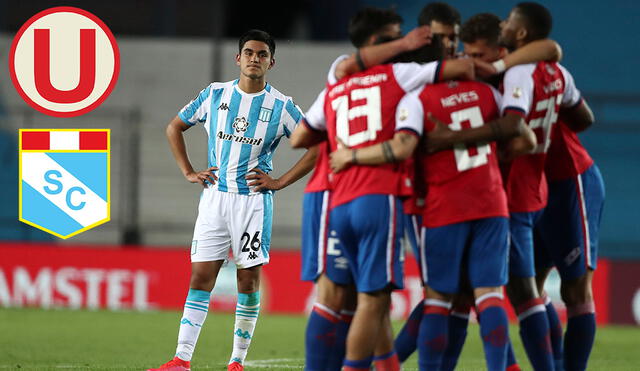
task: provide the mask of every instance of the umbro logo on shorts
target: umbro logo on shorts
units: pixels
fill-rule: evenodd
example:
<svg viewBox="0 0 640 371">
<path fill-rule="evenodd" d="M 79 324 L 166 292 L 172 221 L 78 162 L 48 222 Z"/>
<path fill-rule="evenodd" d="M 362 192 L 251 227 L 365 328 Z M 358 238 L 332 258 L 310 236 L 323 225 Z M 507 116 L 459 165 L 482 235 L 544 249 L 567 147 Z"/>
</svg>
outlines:
<svg viewBox="0 0 640 371">
<path fill-rule="evenodd" d="M 228 104 L 224 103 L 221 103 L 219 107 L 218 106 L 218 110 L 229 110 L 229 108 Z"/>
</svg>

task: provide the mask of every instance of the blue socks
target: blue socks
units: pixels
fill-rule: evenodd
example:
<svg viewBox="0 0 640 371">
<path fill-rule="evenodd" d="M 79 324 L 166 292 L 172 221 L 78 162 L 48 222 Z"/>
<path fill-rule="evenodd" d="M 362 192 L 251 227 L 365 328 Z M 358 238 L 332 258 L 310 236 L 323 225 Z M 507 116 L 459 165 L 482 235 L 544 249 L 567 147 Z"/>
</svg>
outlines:
<svg viewBox="0 0 640 371">
<path fill-rule="evenodd" d="M 336 327 L 336 334 L 334 346 L 331 352 L 326 370 L 333 371 L 340 371 L 344 361 L 346 350 L 346 338 L 355 312 L 343 310 L 340 313 L 340 319 Z"/>
<path fill-rule="evenodd" d="M 554 370 L 553 356 L 551 347 L 549 323 L 543 301 L 539 298 L 535 298 L 517 307 L 516 310 L 520 324 L 520 334 L 525 350 L 532 365 L 535 370 Z"/>
<path fill-rule="evenodd" d="M 551 300 L 546 294 L 543 298 L 545 305 L 550 331 L 550 338 L 554 361 L 555 371 L 563 371 L 563 354 L 562 343 L 563 331 L 562 324 Z"/>
<path fill-rule="evenodd" d="M 410 357 L 412 353 L 416 350 L 419 330 L 424 310 L 424 302 L 421 300 L 412 311 L 407 321 L 398 334 L 395 340 L 394 345 L 398 358 L 401 363 Z"/>
<path fill-rule="evenodd" d="M 502 293 L 491 292 L 481 296 L 476 300 L 476 304 L 480 325 L 480 332 L 483 343 L 487 368 L 488 370 L 501 371 L 506 369 L 507 363 L 507 350 L 509 342 L 507 313 L 504 309 L 504 302 Z"/>
<path fill-rule="evenodd" d="M 419 366 L 420 370 L 440 370 L 448 340 L 448 321 L 451 304 L 447 302 L 435 299 L 425 299 L 423 317 L 420 325 L 418 338 Z"/>
<path fill-rule="evenodd" d="M 595 309 L 593 302 L 578 306 L 567 308 L 568 318 L 567 326 L 564 343 L 564 366 L 566 371 L 582 370 L 586 370 L 589 357 L 595 337 L 596 330 Z"/>
<path fill-rule="evenodd" d="M 305 370 L 310 371 L 323 371 L 327 370 L 336 340 L 338 325 L 340 320 L 340 316 L 324 305 L 316 303 L 310 315 L 307 326 L 305 340 L 305 355 L 306 359 L 305 366 Z"/>
<path fill-rule="evenodd" d="M 442 369 L 444 371 L 450 371 L 455 369 L 467 336 L 467 330 L 469 319 L 470 307 L 466 306 L 464 307 L 454 307 L 450 313 L 448 327 L 449 325 L 448 345 L 443 358 Z"/>
</svg>

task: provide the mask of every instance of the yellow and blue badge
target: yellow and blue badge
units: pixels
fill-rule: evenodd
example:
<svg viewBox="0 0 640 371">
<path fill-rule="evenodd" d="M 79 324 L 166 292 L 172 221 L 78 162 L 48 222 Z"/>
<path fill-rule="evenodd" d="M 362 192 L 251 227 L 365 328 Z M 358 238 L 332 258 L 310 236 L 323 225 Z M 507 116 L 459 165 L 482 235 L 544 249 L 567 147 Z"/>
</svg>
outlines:
<svg viewBox="0 0 640 371">
<path fill-rule="evenodd" d="M 19 220 L 61 238 L 66 239 L 104 223 L 110 221 L 110 129 L 20 129 L 19 134 L 20 167 L 19 192 Z"/>
</svg>

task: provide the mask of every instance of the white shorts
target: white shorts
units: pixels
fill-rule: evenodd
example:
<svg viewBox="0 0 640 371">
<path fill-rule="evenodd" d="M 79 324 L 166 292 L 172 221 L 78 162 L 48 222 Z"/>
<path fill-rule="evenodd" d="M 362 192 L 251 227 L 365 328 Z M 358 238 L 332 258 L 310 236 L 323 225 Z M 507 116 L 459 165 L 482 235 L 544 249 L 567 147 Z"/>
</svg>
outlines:
<svg viewBox="0 0 640 371">
<path fill-rule="evenodd" d="M 273 210 L 272 205 L 272 193 L 267 193 L 247 195 L 219 191 L 212 187 L 204 189 L 199 203 L 198 212 L 191 249 L 191 262 L 202 262 L 228 259 L 230 247 L 237 268 L 248 268 L 269 262 L 269 250 L 270 246 Z"/>
</svg>

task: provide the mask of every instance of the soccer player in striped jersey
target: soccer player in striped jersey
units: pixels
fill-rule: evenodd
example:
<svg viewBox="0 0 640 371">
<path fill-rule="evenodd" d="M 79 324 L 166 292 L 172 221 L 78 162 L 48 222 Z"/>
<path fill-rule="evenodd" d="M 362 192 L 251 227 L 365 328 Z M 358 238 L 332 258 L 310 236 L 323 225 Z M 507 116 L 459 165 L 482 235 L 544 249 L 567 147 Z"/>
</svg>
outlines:
<svg viewBox="0 0 640 371">
<path fill-rule="evenodd" d="M 240 79 L 227 82 L 214 82 L 201 91 L 196 98 L 186 105 L 168 125 L 167 136 L 180 170 L 189 182 L 201 184 L 204 188 L 200 201 L 191 249 L 192 270 L 189 289 L 179 329 L 176 356 L 157 370 L 188 370 L 201 328 L 207 315 L 210 298 L 219 270 L 231 251 L 237 268 L 238 299 L 233 337 L 233 349 L 228 370 L 241 370 L 251 341 L 259 313 L 260 305 L 259 281 L 261 266 L 269 262 L 272 215 L 272 192 L 259 190 L 246 179 L 252 172 L 269 173 L 272 169 L 272 156 L 282 137 L 288 137 L 304 116 L 289 96 L 284 95 L 266 82 L 266 72 L 274 66 L 275 41 L 265 31 L 251 30 L 240 38 L 236 63 L 240 68 Z M 198 123 L 203 124 L 208 136 L 208 169 L 201 171 L 194 170 L 186 152 L 183 132 Z"/>
</svg>

